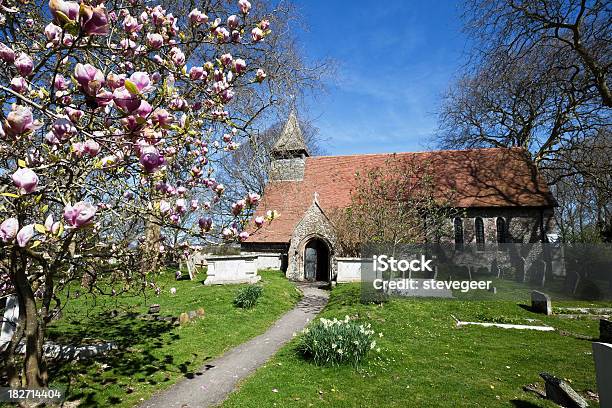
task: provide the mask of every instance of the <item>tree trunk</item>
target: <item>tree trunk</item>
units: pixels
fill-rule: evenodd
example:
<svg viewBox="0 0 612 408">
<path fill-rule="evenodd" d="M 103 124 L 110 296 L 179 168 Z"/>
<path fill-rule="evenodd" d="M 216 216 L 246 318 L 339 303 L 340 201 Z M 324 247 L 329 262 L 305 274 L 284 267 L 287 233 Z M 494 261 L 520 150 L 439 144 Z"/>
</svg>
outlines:
<svg viewBox="0 0 612 408">
<path fill-rule="evenodd" d="M 37 314 L 37 307 L 32 289 L 26 275 L 27 261 L 22 257 L 21 265 L 15 271 L 15 287 L 19 298 L 20 306 L 20 320 L 24 325 L 24 331 L 26 351 L 24 359 L 24 373 L 25 385 L 29 388 L 40 388 L 47 385 L 45 376 L 41 374 L 42 360 L 43 329 L 40 324 Z"/>
<path fill-rule="evenodd" d="M 147 220 L 145 228 L 145 241 L 143 247 L 143 253 L 141 271 L 144 274 L 157 271 L 158 267 L 159 249 L 161 234 L 160 226 L 149 220 Z"/>
</svg>

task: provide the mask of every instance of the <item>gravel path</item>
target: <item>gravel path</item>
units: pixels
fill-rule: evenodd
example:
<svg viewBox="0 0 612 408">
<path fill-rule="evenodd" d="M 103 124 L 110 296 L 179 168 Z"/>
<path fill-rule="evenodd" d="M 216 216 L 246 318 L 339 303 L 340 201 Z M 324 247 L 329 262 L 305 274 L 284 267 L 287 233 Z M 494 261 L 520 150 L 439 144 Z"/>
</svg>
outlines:
<svg viewBox="0 0 612 408">
<path fill-rule="evenodd" d="M 150 399 L 140 404 L 139 408 L 191 408 L 210 407 L 219 404 L 235 389 L 237 384 L 252 373 L 269 359 L 287 342 L 321 311 L 326 304 L 329 296 L 327 291 L 320 289 L 315 285 L 299 284 L 298 287 L 303 291 L 304 296 L 292 311 L 288 312 L 275 322 L 273 326 L 263 334 L 230 350 L 220 357 L 208 362 L 190 379 L 186 378 L 166 390 L 155 395 Z"/>
</svg>

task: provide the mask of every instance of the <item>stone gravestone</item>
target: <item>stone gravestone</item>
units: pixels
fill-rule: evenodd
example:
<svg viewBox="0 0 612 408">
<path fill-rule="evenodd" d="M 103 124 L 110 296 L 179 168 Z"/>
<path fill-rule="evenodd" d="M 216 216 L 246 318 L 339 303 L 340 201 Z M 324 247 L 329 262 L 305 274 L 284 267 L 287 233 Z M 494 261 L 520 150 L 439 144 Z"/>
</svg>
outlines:
<svg viewBox="0 0 612 408">
<path fill-rule="evenodd" d="M 12 295 L 7 298 L 5 312 L 2 321 L 0 336 L 0 351 L 2 351 L 7 347 L 11 340 L 16 329 L 17 324 L 19 316 L 19 304 L 17 296 Z"/>
<path fill-rule="evenodd" d="M 599 327 L 600 335 L 599 339 L 600 341 L 608 343 L 612 343 L 612 321 L 604 319 L 600 319 L 600 323 Z"/>
<path fill-rule="evenodd" d="M 160 305 L 158 304 L 154 304 L 150 305 L 148 313 L 151 314 L 155 314 L 160 312 Z"/>
<path fill-rule="evenodd" d="M 540 373 L 540 375 L 545 381 L 546 398 L 565 408 L 588 408 L 588 403 L 565 381 L 545 372 Z"/>
<path fill-rule="evenodd" d="M 531 310 L 537 313 L 542 313 L 547 315 L 551 315 L 552 313 L 551 299 L 548 295 L 542 292 L 536 291 L 535 290 L 531 292 Z"/>
<path fill-rule="evenodd" d="M 612 387 L 609 386 L 612 384 L 612 344 L 594 342 L 592 343 L 593 355 L 595 362 L 596 374 L 599 397 L 599 402 L 601 407 L 612 407 Z"/>
<path fill-rule="evenodd" d="M 195 275 L 197 271 L 196 266 L 194 260 L 194 258 L 190 256 L 186 256 L 186 264 L 188 271 L 190 279 L 190 280 L 194 280 L 195 279 Z"/>
</svg>

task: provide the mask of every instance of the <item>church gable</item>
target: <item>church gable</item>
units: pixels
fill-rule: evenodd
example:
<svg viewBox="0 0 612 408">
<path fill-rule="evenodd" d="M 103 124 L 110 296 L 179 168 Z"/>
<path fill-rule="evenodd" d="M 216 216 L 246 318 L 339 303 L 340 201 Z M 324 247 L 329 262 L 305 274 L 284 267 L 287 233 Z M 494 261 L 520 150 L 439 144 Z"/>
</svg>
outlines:
<svg viewBox="0 0 612 408">
<path fill-rule="evenodd" d="M 334 276 L 335 266 L 335 249 L 337 244 L 337 240 L 334 232 L 333 225 L 318 202 L 318 194 L 315 193 L 312 203 L 295 227 L 290 241 L 290 245 L 288 253 L 289 257 L 289 267 L 287 271 L 287 275 L 290 279 L 299 280 L 303 279 L 304 275 L 303 267 L 304 263 L 303 256 L 305 247 L 311 240 L 319 240 L 325 243 L 329 250 L 329 254 L 331 265 L 331 276 Z"/>
</svg>

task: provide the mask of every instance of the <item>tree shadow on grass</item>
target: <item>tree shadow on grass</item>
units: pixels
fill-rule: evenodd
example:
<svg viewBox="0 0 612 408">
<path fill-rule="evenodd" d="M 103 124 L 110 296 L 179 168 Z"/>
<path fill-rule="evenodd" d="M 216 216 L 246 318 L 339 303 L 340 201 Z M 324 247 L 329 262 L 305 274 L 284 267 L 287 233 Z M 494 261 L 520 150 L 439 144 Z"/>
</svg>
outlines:
<svg viewBox="0 0 612 408">
<path fill-rule="evenodd" d="M 531 402 L 523 400 L 516 400 L 516 399 L 510 401 L 514 407 L 519 408 L 540 408 L 542 407 Z"/>
<path fill-rule="evenodd" d="M 171 332 L 175 326 L 166 321 L 142 320 L 135 313 L 114 317 L 106 312 L 95 317 L 72 321 L 51 333 L 50 340 L 63 344 L 84 345 L 99 342 L 113 342 L 118 347 L 113 352 L 83 361 L 50 361 L 49 376 L 53 381 L 65 385 L 70 384 L 67 394 L 69 400 L 80 400 L 82 406 L 87 407 L 116 405 L 122 402 L 121 395 L 104 396 L 109 386 L 119 387 L 127 394 L 134 391 L 129 385 L 143 384 L 156 385 L 170 380 L 167 374 L 161 379 L 151 377 L 160 372 L 180 373 L 186 377 L 193 377 L 191 361 L 177 362 L 172 354 L 166 354 L 161 357 L 152 353 L 156 349 L 170 345 L 180 339 L 180 335 Z"/>
</svg>

